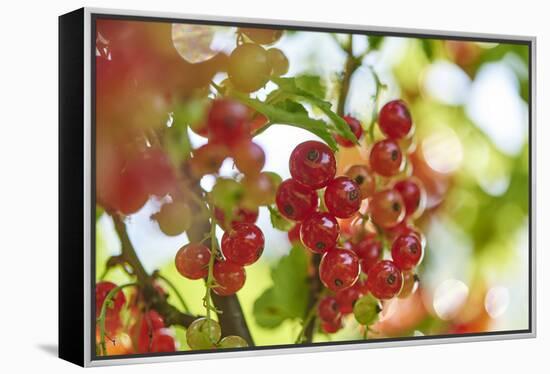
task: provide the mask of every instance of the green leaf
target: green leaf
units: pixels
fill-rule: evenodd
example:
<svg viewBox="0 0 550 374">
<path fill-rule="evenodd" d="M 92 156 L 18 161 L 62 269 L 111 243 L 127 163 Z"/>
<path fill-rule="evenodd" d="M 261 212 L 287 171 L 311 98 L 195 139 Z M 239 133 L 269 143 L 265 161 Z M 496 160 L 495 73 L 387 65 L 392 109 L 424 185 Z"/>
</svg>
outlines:
<svg viewBox="0 0 550 374">
<path fill-rule="evenodd" d="M 371 50 L 375 50 L 379 49 L 384 39 L 384 37 L 380 36 L 370 36 L 368 37 L 369 43 L 369 49 Z"/>
<path fill-rule="evenodd" d="M 266 290 L 255 302 L 253 306 L 253 314 L 258 325 L 265 328 L 276 328 L 283 322 L 286 317 L 275 299 L 274 293 L 274 289 L 273 287 Z"/>
<path fill-rule="evenodd" d="M 321 77 L 313 75 L 302 75 L 294 78 L 296 87 L 318 98 L 324 99 L 326 96 L 326 88 L 322 81 Z"/>
<path fill-rule="evenodd" d="M 272 270 L 271 275 L 274 285 L 263 293 L 254 303 L 253 312 L 257 323 L 261 326 L 267 328 L 274 328 L 278 326 L 286 319 L 298 319 L 303 318 L 307 308 L 308 297 L 307 268 L 307 257 L 303 248 L 298 246 L 292 248 L 290 253 L 286 256 L 282 257 L 278 264 Z"/>
<path fill-rule="evenodd" d="M 308 115 L 307 110 L 301 104 L 296 102 L 289 99 L 285 99 L 284 101 L 279 102 L 276 104 L 274 104 L 276 107 L 291 113 L 298 113 L 306 115 Z"/>
<path fill-rule="evenodd" d="M 284 231 L 288 231 L 292 228 L 294 224 L 282 216 L 278 210 L 273 206 L 268 206 L 268 209 L 270 213 L 270 219 L 273 227 L 279 230 Z"/>
</svg>

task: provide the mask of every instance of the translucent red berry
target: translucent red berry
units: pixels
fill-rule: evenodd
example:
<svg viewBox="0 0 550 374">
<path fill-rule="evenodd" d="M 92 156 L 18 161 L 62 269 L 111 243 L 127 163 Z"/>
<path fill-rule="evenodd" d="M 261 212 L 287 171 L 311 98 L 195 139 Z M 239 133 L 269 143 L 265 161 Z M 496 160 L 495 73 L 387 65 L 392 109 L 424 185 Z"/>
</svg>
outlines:
<svg viewBox="0 0 550 374">
<path fill-rule="evenodd" d="M 322 258 L 319 267 L 319 275 L 322 282 L 329 289 L 336 292 L 352 286 L 357 281 L 360 271 L 359 260 L 356 254 L 350 250 L 342 248 L 335 248 L 325 253 Z"/>
<path fill-rule="evenodd" d="M 412 127 L 412 121 L 410 113 L 405 102 L 401 100 L 396 100 L 386 103 L 379 112 L 378 122 L 381 130 L 387 137 L 394 139 L 400 139 L 408 135 Z"/>
<path fill-rule="evenodd" d="M 356 182 L 345 176 L 341 176 L 330 181 L 326 188 L 324 198 L 325 204 L 328 210 L 338 218 L 348 218 L 350 217 L 359 210 L 361 203 L 361 192 L 359 187 Z"/>
<path fill-rule="evenodd" d="M 242 104 L 236 101 L 225 99 L 219 99 L 213 101 L 208 117 L 209 139 L 214 142 L 222 143 L 228 145 L 234 144 L 242 140 L 250 137 L 250 126 L 248 121 L 250 114 L 249 108 Z"/>
<path fill-rule="evenodd" d="M 151 342 L 151 352 L 155 353 L 166 352 L 176 352 L 176 344 L 174 338 L 169 330 L 164 328 L 156 331 L 153 334 Z"/>
<path fill-rule="evenodd" d="M 336 173 L 336 162 L 333 151 L 325 144 L 317 141 L 307 141 L 298 145 L 291 154 L 289 162 L 290 173 L 295 180 L 300 183 L 313 189 L 318 189 L 326 186 L 329 181 L 333 179 Z"/>
<path fill-rule="evenodd" d="M 405 234 L 407 235 L 402 235 L 396 238 L 392 245 L 391 252 L 393 261 L 400 269 L 405 271 L 414 268 L 421 260 L 423 251 L 421 243 L 417 236 L 412 234 Z"/>
<path fill-rule="evenodd" d="M 375 179 L 373 174 L 366 165 L 353 165 L 346 171 L 345 175 L 351 179 L 359 185 L 361 192 L 361 199 L 367 198 L 371 196 L 375 193 L 376 187 Z"/>
<path fill-rule="evenodd" d="M 351 116 L 344 116 L 343 118 L 349 126 L 351 131 L 355 136 L 358 141 L 363 133 L 363 129 L 360 122 L 355 118 Z M 338 144 L 342 146 L 347 148 L 352 147 L 357 144 L 345 138 L 340 135 L 336 134 L 334 137 Z"/>
<path fill-rule="evenodd" d="M 109 293 L 111 291 L 117 287 L 117 285 L 111 282 L 107 281 L 97 282 L 95 290 L 96 308 L 96 318 L 99 317 L 105 299 Z M 106 311 L 107 315 L 118 315 L 118 314 L 126 302 L 126 298 L 122 290 L 119 290 L 111 300 L 113 304 L 107 305 L 107 309 Z"/>
<path fill-rule="evenodd" d="M 425 196 L 425 192 L 419 181 L 417 179 L 409 178 L 398 182 L 394 185 L 394 189 L 398 191 L 401 195 L 403 199 L 405 205 L 406 211 L 406 216 L 419 216 L 422 212 L 424 210 L 426 197 Z"/>
<path fill-rule="evenodd" d="M 260 173 L 265 163 L 265 154 L 261 146 L 249 140 L 244 140 L 237 143 L 233 146 L 232 153 L 235 165 L 241 172 L 247 175 L 256 175 Z"/>
<path fill-rule="evenodd" d="M 189 279 L 198 279 L 206 277 L 208 272 L 208 263 L 209 263 L 211 254 L 209 249 L 201 244 L 191 243 L 182 247 L 177 253 L 175 259 L 175 264 L 178 271 L 181 275 Z"/>
<path fill-rule="evenodd" d="M 319 317 L 322 321 L 329 322 L 336 322 L 341 318 L 341 314 L 339 306 L 335 297 L 331 296 L 326 296 L 319 302 L 317 311 Z"/>
<path fill-rule="evenodd" d="M 286 218 L 296 221 L 301 221 L 314 212 L 318 204 L 318 197 L 315 191 L 297 182 L 293 179 L 287 179 L 280 184 L 277 190 L 276 198 L 276 202 L 279 212 Z"/>
<path fill-rule="evenodd" d="M 287 234 L 288 236 L 288 240 L 293 244 L 297 243 L 301 243 L 300 232 L 301 228 L 301 224 L 300 223 L 296 223 L 288 232 Z"/>
<path fill-rule="evenodd" d="M 364 273 L 368 273 L 369 269 L 380 260 L 383 251 L 383 247 L 381 242 L 375 238 L 370 236 L 367 236 L 361 240 L 356 244 L 353 247 L 354 252 L 356 253 L 360 260 L 361 268 Z"/>
<path fill-rule="evenodd" d="M 361 295 L 359 288 L 356 288 L 354 284 L 354 286 L 348 288 L 337 292 L 335 296 L 341 313 L 345 315 L 349 314 L 353 312 L 353 306 L 355 302 Z"/>
<path fill-rule="evenodd" d="M 229 261 L 242 266 L 250 265 L 256 262 L 262 254 L 264 247 L 264 235 L 260 228 L 253 224 L 245 223 L 236 223 L 230 231 L 226 231 L 222 238 L 222 243 L 221 247 L 224 257 Z"/>
<path fill-rule="evenodd" d="M 403 278 L 403 286 L 398 296 L 400 298 L 406 298 L 408 297 L 415 292 L 418 286 L 419 280 L 418 276 L 413 272 L 412 271 L 402 272 Z"/>
<path fill-rule="evenodd" d="M 398 225 L 405 217 L 405 209 L 403 200 L 400 194 L 396 191 L 392 189 L 386 189 L 378 192 L 374 195 L 369 203 L 369 211 L 372 219 L 375 223 L 384 228 L 388 228 Z"/>
<path fill-rule="evenodd" d="M 228 261 L 221 261 L 214 264 L 213 273 L 216 285 L 213 289 L 215 293 L 221 296 L 226 296 L 234 294 L 243 287 L 246 279 L 246 273 L 244 267 Z"/>
<path fill-rule="evenodd" d="M 330 322 L 322 321 L 320 326 L 321 326 L 322 331 L 326 333 L 335 333 L 341 329 L 342 327 L 342 323 L 340 318 L 339 320 L 338 320 L 334 322 Z"/>
<path fill-rule="evenodd" d="M 401 171 L 403 158 L 401 150 L 398 144 L 393 140 L 389 139 L 385 139 L 375 143 L 372 147 L 369 157 L 369 163 L 372 170 L 378 174 L 387 177 L 389 177 L 397 174 Z"/>
<path fill-rule="evenodd" d="M 216 143 L 207 143 L 193 151 L 193 156 L 189 162 L 191 171 L 194 176 L 198 178 L 204 175 L 216 173 L 219 169 L 225 159 L 229 154 L 229 149 L 222 144 Z"/>
<path fill-rule="evenodd" d="M 367 282 L 368 288 L 372 295 L 379 299 L 391 299 L 399 293 L 402 287 L 403 281 L 402 275 L 400 269 L 392 261 L 386 260 L 382 260 L 377 263 L 368 271 Z"/>
<path fill-rule="evenodd" d="M 216 208 L 214 212 L 217 223 L 226 231 L 231 229 L 235 225 L 239 223 L 248 223 L 253 224 L 257 221 L 259 214 L 258 208 L 257 207 L 253 209 L 239 208 L 234 209 L 233 213 L 231 216 L 231 221 L 225 221 L 229 218 L 226 218 L 222 209 Z"/>
<path fill-rule="evenodd" d="M 323 253 L 335 246 L 339 235 L 339 226 L 337 220 L 332 214 L 324 212 L 315 212 L 305 219 L 301 224 L 300 235 L 302 243 L 313 252 L 318 253 Z"/>
<path fill-rule="evenodd" d="M 137 348 L 140 353 L 144 353 L 152 351 L 151 347 L 152 343 L 152 339 L 156 331 L 165 327 L 164 321 L 161 315 L 155 310 L 150 310 L 143 314 L 136 325 L 134 325 L 130 332 L 135 339 L 137 335 Z"/>
</svg>

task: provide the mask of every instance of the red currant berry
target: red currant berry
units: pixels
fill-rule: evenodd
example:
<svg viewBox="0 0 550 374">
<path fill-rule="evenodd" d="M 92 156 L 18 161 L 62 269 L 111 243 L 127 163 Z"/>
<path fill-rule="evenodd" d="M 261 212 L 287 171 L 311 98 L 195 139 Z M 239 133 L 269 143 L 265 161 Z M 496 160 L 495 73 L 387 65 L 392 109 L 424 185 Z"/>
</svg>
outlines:
<svg viewBox="0 0 550 374">
<path fill-rule="evenodd" d="M 353 306 L 356 300 L 361 296 L 361 292 L 354 286 L 348 288 L 337 292 L 335 296 L 341 313 L 345 315 L 349 314 L 353 312 Z"/>
<path fill-rule="evenodd" d="M 341 248 L 335 248 L 325 253 L 322 258 L 319 267 L 319 275 L 322 282 L 329 289 L 336 292 L 352 286 L 357 280 L 360 272 L 359 259 L 353 251 Z"/>
<path fill-rule="evenodd" d="M 403 180 L 398 182 L 394 185 L 394 189 L 398 191 L 401 195 L 403 199 L 405 205 L 406 211 L 406 216 L 420 216 L 424 210 L 426 197 L 424 189 L 420 185 L 418 180 L 410 178 L 410 179 Z"/>
<path fill-rule="evenodd" d="M 217 295 L 224 296 L 233 295 L 243 287 L 246 279 L 246 273 L 244 267 L 228 261 L 221 261 L 214 264 L 213 273 L 216 285 L 213 290 Z"/>
<path fill-rule="evenodd" d="M 355 136 L 358 141 L 363 133 L 363 129 L 360 122 L 355 118 L 351 116 L 344 116 L 343 118 L 346 122 L 350 128 L 350 129 Z M 336 134 L 334 137 L 338 144 L 342 146 L 347 148 L 352 147 L 356 145 L 356 143 L 349 140 L 340 135 Z"/>
<path fill-rule="evenodd" d="M 247 223 L 238 223 L 234 225 L 232 230 L 225 232 L 222 238 L 222 243 L 221 247 L 224 257 L 229 261 L 242 266 L 247 266 L 256 262 L 262 254 L 264 247 L 264 236 L 261 230 L 256 225 Z"/>
<path fill-rule="evenodd" d="M 297 243 L 301 243 L 300 232 L 301 228 L 301 224 L 300 223 L 296 223 L 287 233 L 289 242 L 293 244 Z"/>
<path fill-rule="evenodd" d="M 391 250 L 392 258 L 394 262 L 400 269 L 405 271 L 414 268 L 420 261 L 423 253 L 421 243 L 416 235 L 409 234 L 400 236 L 393 242 Z"/>
<path fill-rule="evenodd" d="M 324 198 L 325 204 L 328 210 L 338 218 L 348 218 L 350 217 L 359 210 L 361 203 L 361 192 L 359 186 L 354 181 L 349 178 L 344 176 L 340 176 L 330 181 L 326 188 Z"/>
<path fill-rule="evenodd" d="M 341 319 L 334 322 L 328 322 L 322 321 L 321 323 L 321 327 L 322 331 L 328 334 L 335 333 L 341 329 L 342 327 Z"/>
<path fill-rule="evenodd" d="M 362 271 L 366 274 L 373 265 L 377 263 L 380 259 L 382 254 L 383 248 L 382 243 L 378 240 L 372 237 L 368 236 L 363 239 L 353 246 L 353 249 L 357 255 L 359 257 Z"/>
<path fill-rule="evenodd" d="M 151 352 L 155 353 L 164 352 L 176 352 L 176 345 L 175 341 L 173 337 L 168 329 L 159 329 L 153 333 L 151 344 Z"/>
<path fill-rule="evenodd" d="M 264 166 L 265 162 L 265 154 L 262 148 L 257 144 L 249 140 L 245 140 L 236 144 L 233 148 L 233 156 L 236 167 L 244 174 L 249 175 L 258 175 Z"/>
<path fill-rule="evenodd" d="M 395 175 L 401 171 L 402 163 L 403 159 L 401 150 L 396 142 L 390 139 L 385 139 L 375 143 L 372 148 L 370 153 L 369 160 L 370 165 L 373 171 L 383 176 L 388 177 Z"/>
<path fill-rule="evenodd" d="M 110 291 L 117 287 L 117 285 L 111 282 L 107 281 L 97 282 L 95 291 L 96 305 L 96 318 L 99 317 L 103 304 L 106 298 Z M 118 315 L 118 314 L 126 302 L 126 298 L 121 289 L 116 294 L 111 300 L 112 304 L 111 306 L 107 305 L 107 315 Z"/>
<path fill-rule="evenodd" d="M 259 214 L 258 208 L 252 209 L 238 208 L 234 209 L 230 222 L 226 222 L 226 218 L 224 212 L 220 208 L 215 208 L 214 212 L 217 223 L 223 228 L 227 231 L 234 227 L 236 224 L 243 223 L 248 223 L 253 224 L 257 221 Z"/>
<path fill-rule="evenodd" d="M 207 143 L 193 151 L 193 158 L 189 161 L 192 174 L 198 178 L 208 174 L 212 174 L 218 171 L 226 157 L 228 156 L 229 152 L 227 148 L 224 145 L 216 143 Z"/>
<path fill-rule="evenodd" d="M 339 321 L 341 317 L 340 310 L 339 306 L 335 297 L 330 296 L 326 296 L 319 302 L 317 311 L 320 319 L 325 322 L 334 322 Z"/>
<path fill-rule="evenodd" d="M 417 275 L 411 271 L 407 271 L 409 272 L 403 272 L 403 286 L 401 291 L 398 296 L 398 297 L 403 299 L 408 297 L 415 292 L 418 286 L 419 281 L 417 280 L 419 279 Z"/>
<path fill-rule="evenodd" d="M 177 253 L 175 259 L 175 264 L 178 271 L 181 275 L 189 279 L 198 279 L 206 277 L 208 273 L 208 263 L 209 263 L 211 254 L 209 249 L 205 246 L 201 244 L 190 243 L 182 247 Z"/>
<path fill-rule="evenodd" d="M 314 212 L 318 204 L 318 197 L 315 191 L 297 182 L 293 179 L 287 179 L 280 184 L 277 190 L 276 197 L 276 202 L 279 212 L 286 218 L 296 221 L 301 221 Z"/>
<path fill-rule="evenodd" d="M 275 173 L 263 172 L 258 175 L 249 175 L 242 179 L 241 183 L 245 190 L 242 203 L 247 209 L 257 209 L 258 206 L 265 206 L 273 204 L 275 201 L 275 197 L 279 182 L 273 175 Z"/>
<path fill-rule="evenodd" d="M 367 285 L 372 295 L 379 299 L 391 299 L 400 292 L 403 282 L 402 274 L 398 267 L 391 261 L 387 260 L 381 260 L 369 270 L 367 278 Z"/>
<path fill-rule="evenodd" d="M 376 185 L 374 175 L 370 171 L 366 165 L 353 165 L 346 171 L 345 175 L 351 179 L 359 185 L 361 192 L 361 199 L 364 199 L 370 197 L 374 194 L 376 189 Z"/>
<path fill-rule="evenodd" d="M 412 121 L 410 113 L 404 101 L 400 100 L 394 100 L 385 104 L 380 111 L 378 119 L 379 126 L 382 132 L 388 137 L 394 139 L 400 139 L 408 135 L 412 127 Z"/>
<path fill-rule="evenodd" d="M 323 253 L 335 246 L 338 238 L 340 229 L 337 220 L 332 214 L 323 212 L 315 212 L 303 221 L 301 225 L 300 234 L 301 240 L 304 245 L 312 251 L 316 253 Z"/>
<path fill-rule="evenodd" d="M 336 162 L 333 151 L 325 144 L 317 141 L 307 141 L 298 145 L 291 154 L 289 162 L 290 173 L 295 180 L 300 183 L 313 189 L 318 189 L 326 186 L 329 181 L 333 179 L 336 173 Z"/>
<path fill-rule="evenodd" d="M 138 322 L 131 330 L 131 335 L 136 336 L 137 334 L 137 348 L 139 352 L 144 353 L 151 351 L 151 345 L 153 336 L 156 331 L 165 327 L 164 320 L 156 310 L 150 310 L 144 314 Z"/>
<path fill-rule="evenodd" d="M 390 228 L 400 223 L 405 218 L 405 209 L 403 200 L 400 194 L 396 191 L 392 189 L 378 191 L 372 198 L 369 204 L 369 209 L 372 220 L 377 224 L 383 228 Z"/>
<path fill-rule="evenodd" d="M 208 116 L 209 136 L 210 141 L 219 142 L 228 145 L 234 144 L 242 140 L 250 137 L 249 119 L 250 111 L 246 106 L 238 102 L 226 99 L 213 100 L 213 102 Z"/>
</svg>

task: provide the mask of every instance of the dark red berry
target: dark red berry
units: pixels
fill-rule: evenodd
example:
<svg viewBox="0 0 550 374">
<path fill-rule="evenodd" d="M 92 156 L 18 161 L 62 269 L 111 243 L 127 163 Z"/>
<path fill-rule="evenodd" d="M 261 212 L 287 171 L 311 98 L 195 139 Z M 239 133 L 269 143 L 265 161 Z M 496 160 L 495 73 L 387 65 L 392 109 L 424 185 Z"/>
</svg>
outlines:
<svg viewBox="0 0 550 374">
<path fill-rule="evenodd" d="M 382 254 L 383 248 L 382 243 L 378 240 L 371 236 L 367 236 L 354 245 L 353 249 L 357 255 L 359 257 L 362 271 L 366 274 L 373 265 L 377 263 L 380 259 Z"/>
<path fill-rule="evenodd" d="M 356 254 L 351 250 L 340 248 L 335 248 L 325 253 L 322 258 L 319 267 L 319 276 L 324 285 L 331 290 L 336 292 L 352 286 L 357 281 L 360 271 L 359 260 Z"/>
<path fill-rule="evenodd" d="M 326 186 L 330 180 L 334 178 L 336 171 L 336 162 L 333 151 L 325 144 L 317 141 L 307 141 L 298 145 L 291 154 L 289 162 L 290 173 L 295 180 L 300 183 L 313 189 L 318 189 Z"/>
<path fill-rule="evenodd" d="M 288 240 L 293 244 L 297 243 L 301 243 L 300 232 L 301 227 L 301 223 L 297 223 L 288 231 L 287 236 L 288 234 Z"/>
<path fill-rule="evenodd" d="M 176 352 L 176 344 L 173 336 L 171 335 L 170 330 L 166 329 L 159 329 L 153 333 L 151 344 L 151 352 L 155 353 L 164 352 Z"/>
<path fill-rule="evenodd" d="M 252 209 L 238 208 L 234 209 L 230 222 L 226 222 L 226 218 L 224 213 L 220 208 L 215 208 L 215 217 L 218 224 L 227 231 L 231 229 L 235 225 L 239 223 L 248 223 L 253 224 L 257 221 L 259 213 L 258 208 Z"/>
<path fill-rule="evenodd" d="M 250 114 L 249 108 L 242 104 L 236 101 L 225 99 L 219 99 L 213 101 L 208 117 L 209 137 L 210 141 L 231 145 L 237 143 L 242 140 L 250 137 L 250 126 L 248 121 Z"/>
<path fill-rule="evenodd" d="M 396 238 L 392 245 L 391 252 L 394 263 L 403 271 L 409 270 L 415 267 L 421 260 L 423 251 L 421 243 L 418 237 L 413 234 L 405 234 L 407 235 L 402 235 Z"/>
<path fill-rule="evenodd" d="M 319 302 L 318 307 L 318 315 L 321 320 L 325 322 L 330 322 L 328 323 L 339 321 L 341 317 L 340 309 L 338 304 L 336 298 L 331 296 L 326 296 Z"/>
<path fill-rule="evenodd" d="M 369 164 L 373 171 L 382 176 L 389 177 L 397 174 L 401 171 L 403 156 L 398 144 L 393 140 L 389 139 L 385 139 L 375 143 L 372 148 L 369 157 Z"/>
<path fill-rule="evenodd" d="M 378 119 L 379 126 L 382 132 L 388 137 L 394 139 L 400 139 L 408 135 L 412 127 L 412 121 L 410 113 L 404 101 L 400 100 L 394 100 L 385 104 L 380 111 Z"/>
<path fill-rule="evenodd" d="M 355 136 L 358 141 L 363 133 L 363 129 L 360 122 L 355 118 L 351 116 L 344 116 L 343 118 L 349 126 L 351 131 Z M 342 146 L 347 148 L 352 147 L 357 144 L 345 138 L 340 135 L 336 134 L 334 137 L 338 144 Z"/>
<path fill-rule="evenodd" d="M 214 264 L 213 273 L 216 285 L 213 289 L 215 293 L 221 296 L 226 296 L 234 294 L 243 287 L 246 279 L 246 273 L 244 267 L 228 261 L 221 261 Z"/>
<path fill-rule="evenodd" d="M 115 289 L 117 285 L 111 282 L 107 281 L 97 282 L 95 290 L 96 308 L 96 318 L 99 317 L 105 299 L 111 290 Z M 111 306 L 107 305 L 106 311 L 107 315 L 118 315 L 118 314 L 126 302 L 126 298 L 122 290 L 119 290 L 111 300 L 112 304 Z"/>
<path fill-rule="evenodd" d="M 399 293 L 402 287 L 403 280 L 401 272 L 394 262 L 387 260 L 382 260 L 377 263 L 369 270 L 367 278 L 367 286 L 372 295 L 379 299 L 390 299 Z"/>
<path fill-rule="evenodd" d="M 222 243 L 221 247 L 224 257 L 229 261 L 242 266 L 250 265 L 256 262 L 262 254 L 264 247 L 264 236 L 261 230 L 256 225 L 247 223 L 238 223 L 234 225 L 232 230 L 225 232 L 222 238 Z"/>
<path fill-rule="evenodd" d="M 151 349 L 152 341 L 155 332 L 165 327 L 164 321 L 161 315 L 155 310 L 149 310 L 148 312 L 144 313 L 136 325 L 134 325 L 130 332 L 134 339 L 137 335 L 137 348 L 140 353 L 144 353 L 152 351 Z"/>
<path fill-rule="evenodd" d="M 359 288 L 356 288 L 354 284 L 354 286 L 348 288 L 337 292 L 335 296 L 341 313 L 345 315 L 349 314 L 353 312 L 353 306 L 355 302 L 361 295 Z"/>
<path fill-rule="evenodd" d="M 208 263 L 209 263 L 211 254 L 209 249 L 201 244 L 191 243 L 182 247 L 177 253 L 175 259 L 175 264 L 178 271 L 181 275 L 189 279 L 198 279 L 206 277 L 208 273 Z"/>
<path fill-rule="evenodd" d="M 420 185 L 418 180 L 410 178 L 398 182 L 394 185 L 394 189 L 398 191 L 401 195 L 403 199 L 405 206 L 406 212 L 406 216 L 417 216 L 421 214 L 424 209 L 425 201 L 425 193 L 423 189 Z"/>
<path fill-rule="evenodd" d="M 303 244 L 312 251 L 316 253 L 323 253 L 335 246 L 339 235 L 339 226 L 337 220 L 332 214 L 324 212 L 316 212 L 312 214 L 302 222 L 300 232 L 300 237 Z"/>
<path fill-rule="evenodd" d="M 396 191 L 392 189 L 386 189 L 378 192 L 374 195 L 369 203 L 369 211 L 372 219 L 375 223 L 384 228 L 388 228 L 393 227 L 400 223 L 405 218 L 405 209 L 403 200 L 400 194 Z"/>
<path fill-rule="evenodd" d="M 322 321 L 321 324 L 321 328 L 323 332 L 328 333 L 335 333 L 341 329 L 342 327 L 341 319 L 334 322 L 328 322 Z"/>
<path fill-rule="evenodd" d="M 324 199 L 327 209 L 338 218 L 348 218 L 358 211 L 361 205 L 361 192 L 359 187 L 356 182 L 345 176 L 341 176 L 332 180 L 327 186 L 325 192 Z"/>
<path fill-rule="evenodd" d="M 296 221 L 301 221 L 314 212 L 318 204 L 318 197 L 315 191 L 297 182 L 293 179 L 287 179 L 280 184 L 277 190 L 276 197 L 276 202 L 279 212 L 286 218 Z"/>
</svg>

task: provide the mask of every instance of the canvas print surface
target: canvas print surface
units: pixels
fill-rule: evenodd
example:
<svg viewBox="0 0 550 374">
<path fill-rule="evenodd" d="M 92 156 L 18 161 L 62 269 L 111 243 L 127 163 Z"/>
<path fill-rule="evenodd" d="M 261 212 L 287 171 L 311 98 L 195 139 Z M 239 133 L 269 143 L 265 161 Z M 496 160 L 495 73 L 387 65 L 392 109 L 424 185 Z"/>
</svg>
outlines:
<svg viewBox="0 0 550 374">
<path fill-rule="evenodd" d="M 93 18 L 93 102 L 95 213 L 93 256 L 93 357 L 104 358 L 393 341 L 526 331 L 530 330 L 530 163 L 529 132 L 530 52 L 527 43 L 313 29 L 101 16 Z"/>
</svg>

